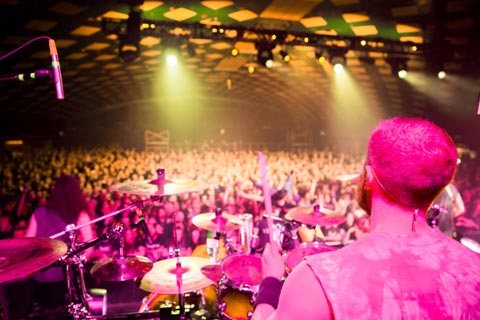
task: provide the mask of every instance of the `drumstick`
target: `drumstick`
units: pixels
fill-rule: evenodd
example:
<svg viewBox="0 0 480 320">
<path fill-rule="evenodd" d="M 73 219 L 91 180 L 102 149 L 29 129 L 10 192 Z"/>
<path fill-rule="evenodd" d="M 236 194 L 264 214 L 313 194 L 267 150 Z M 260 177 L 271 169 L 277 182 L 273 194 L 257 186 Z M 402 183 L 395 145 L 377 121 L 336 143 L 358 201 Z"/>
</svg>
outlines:
<svg viewBox="0 0 480 320">
<path fill-rule="evenodd" d="M 258 151 L 258 155 L 260 167 L 262 175 L 262 179 L 263 195 L 265 207 L 267 215 L 267 220 L 269 235 L 269 239 L 270 243 L 273 243 L 273 225 L 272 212 L 273 212 L 272 208 L 270 192 L 268 181 L 266 163 L 265 157 L 260 150 Z"/>
</svg>

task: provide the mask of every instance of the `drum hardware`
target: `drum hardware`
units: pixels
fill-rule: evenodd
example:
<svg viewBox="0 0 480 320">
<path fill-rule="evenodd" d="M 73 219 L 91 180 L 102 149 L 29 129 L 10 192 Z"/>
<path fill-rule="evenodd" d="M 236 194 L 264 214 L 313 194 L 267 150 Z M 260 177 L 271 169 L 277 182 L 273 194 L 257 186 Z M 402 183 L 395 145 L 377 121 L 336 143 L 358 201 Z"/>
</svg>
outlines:
<svg viewBox="0 0 480 320">
<path fill-rule="evenodd" d="M 88 304 L 88 296 L 84 280 L 83 267 L 83 258 L 77 254 L 100 242 L 111 239 L 118 239 L 121 235 L 123 231 L 123 225 L 118 223 L 113 225 L 100 237 L 85 242 L 78 246 L 76 242 L 78 228 L 73 225 L 67 225 L 65 232 L 68 236 L 69 242 L 67 253 L 59 259 L 65 270 L 67 286 L 67 297 L 66 301 L 67 312 L 72 319 L 75 320 L 85 319 L 91 315 Z"/>
</svg>

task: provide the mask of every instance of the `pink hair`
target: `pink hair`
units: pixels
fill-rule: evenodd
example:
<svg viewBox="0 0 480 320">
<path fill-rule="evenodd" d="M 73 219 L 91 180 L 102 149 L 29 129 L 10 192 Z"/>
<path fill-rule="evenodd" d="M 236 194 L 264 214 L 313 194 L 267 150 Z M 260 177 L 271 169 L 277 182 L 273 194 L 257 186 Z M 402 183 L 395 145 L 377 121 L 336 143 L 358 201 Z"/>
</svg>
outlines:
<svg viewBox="0 0 480 320">
<path fill-rule="evenodd" d="M 457 154 L 455 144 L 449 135 L 441 128 L 429 121 L 417 118 L 409 118 L 398 117 L 387 120 L 381 121 L 373 131 L 371 135 L 368 147 L 368 163 L 372 166 L 377 177 L 387 194 L 402 205 L 413 208 L 426 209 L 442 190 L 452 179 L 456 168 Z"/>
</svg>

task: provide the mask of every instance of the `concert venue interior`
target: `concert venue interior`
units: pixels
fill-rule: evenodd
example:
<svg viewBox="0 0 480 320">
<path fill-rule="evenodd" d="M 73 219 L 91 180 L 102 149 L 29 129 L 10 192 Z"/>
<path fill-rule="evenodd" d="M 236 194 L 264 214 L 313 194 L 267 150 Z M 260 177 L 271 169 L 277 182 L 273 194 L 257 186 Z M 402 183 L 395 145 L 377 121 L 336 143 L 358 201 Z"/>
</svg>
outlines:
<svg viewBox="0 0 480 320">
<path fill-rule="evenodd" d="M 85 282 L 87 288 L 73 290 L 93 296 L 89 312 L 103 315 L 130 313 L 132 318 L 142 318 L 141 314 L 163 309 L 163 318 L 174 317 L 171 304 L 185 306 L 193 319 L 212 319 L 219 314 L 230 319 L 246 319 L 258 275 L 243 276 L 239 256 L 250 263 L 247 273 L 262 267 L 242 250 L 252 246 L 253 226 L 262 219 L 262 177 L 259 150 L 265 157 L 273 206 L 283 212 L 274 223 L 292 265 L 305 254 L 338 249 L 368 232 L 368 219 L 355 204 L 355 182 L 365 160 L 366 143 L 371 130 L 379 120 L 399 116 L 427 118 L 445 129 L 454 139 L 462 159 L 454 182 L 466 203 L 464 215 L 480 223 L 479 119 L 480 115 L 480 1 L 470 0 L 246 0 L 242 1 L 44 0 L 0 0 L 0 57 L 0 135 L 2 146 L 0 169 L 1 206 L 0 255 L 12 260 L 0 273 L 1 282 L 10 283 L 70 255 L 63 263 L 77 268 L 76 253 L 53 241 L 21 243 L 33 211 L 48 200 L 51 187 L 61 172 L 77 176 L 89 206 L 90 219 L 101 219 L 93 225 L 93 236 L 103 239 L 92 246 L 90 258 L 84 261 L 84 275 L 74 274 L 68 282 Z M 224 210 L 222 233 L 232 235 L 220 240 L 218 264 L 205 247 L 217 225 L 211 222 L 218 207 Z M 183 304 L 175 296 L 178 287 L 173 272 L 175 255 L 180 255 L 189 269 L 184 276 Z M 122 222 L 121 235 L 105 240 L 112 231 L 106 222 Z M 12 259 L 12 248 L 46 256 Z M 320 202 L 331 220 L 316 218 L 313 204 Z M 74 295 L 70 314 L 85 306 L 83 300 Z M 478 238 L 463 237 L 469 246 L 478 251 Z M 119 242 L 124 242 L 126 262 L 120 259 Z M 157 242 L 152 247 L 144 237 L 150 232 Z M 458 230 L 469 233 L 471 225 Z M 50 248 L 54 253 L 38 253 Z"/>
</svg>

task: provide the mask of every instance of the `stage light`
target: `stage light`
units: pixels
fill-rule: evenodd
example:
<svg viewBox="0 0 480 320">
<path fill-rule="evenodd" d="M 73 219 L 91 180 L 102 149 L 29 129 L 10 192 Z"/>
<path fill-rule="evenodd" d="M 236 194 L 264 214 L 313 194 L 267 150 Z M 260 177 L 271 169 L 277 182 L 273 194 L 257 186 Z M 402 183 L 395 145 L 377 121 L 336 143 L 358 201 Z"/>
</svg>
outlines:
<svg viewBox="0 0 480 320">
<path fill-rule="evenodd" d="M 392 56 L 394 57 L 388 57 L 386 58 L 386 62 L 390 64 L 392 74 L 396 75 L 400 78 L 404 78 L 407 76 L 408 72 L 407 64 L 408 58 L 404 57 L 398 57 Z"/>
<path fill-rule="evenodd" d="M 344 54 L 340 52 L 336 53 L 330 53 L 330 62 L 335 72 L 338 73 L 343 71 L 345 66 L 346 66 L 346 59 Z"/>
<path fill-rule="evenodd" d="M 267 43 L 256 43 L 257 53 L 257 63 L 264 66 L 270 69 L 273 65 L 273 55 L 272 51 L 275 47 L 275 44 Z"/>
<path fill-rule="evenodd" d="M 255 67 L 253 65 L 249 65 L 248 67 L 248 71 L 251 75 L 252 74 L 255 72 Z"/>
<path fill-rule="evenodd" d="M 325 50 L 324 50 L 321 48 L 317 48 L 315 51 L 315 56 L 316 60 L 320 63 L 324 63 L 326 61 Z"/>
<path fill-rule="evenodd" d="M 442 80 L 446 78 L 446 72 L 442 70 L 438 72 L 437 75 L 438 79 Z"/>
<path fill-rule="evenodd" d="M 348 50 L 348 48 L 344 47 L 330 47 L 332 48 L 328 48 L 329 61 L 331 65 L 332 65 L 335 72 L 338 73 L 343 71 L 345 66 L 346 66 L 346 59 L 345 55 L 347 54 Z"/>
<path fill-rule="evenodd" d="M 236 48 L 232 48 L 230 52 L 231 56 L 236 57 L 239 55 L 239 50 Z"/>
<path fill-rule="evenodd" d="M 137 57 L 138 58 L 140 50 L 139 48 L 139 44 L 137 44 L 129 43 L 125 41 L 121 41 L 120 44 L 119 51 L 119 55 L 123 61 L 124 61 L 128 63 L 135 61 Z"/>
<path fill-rule="evenodd" d="M 166 57 L 166 61 L 169 66 L 174 66 L 178 63 L 178 59 L 175 54 L 169 53 Z"/>
<path fill-rule="evenodd" d="M 140 45 L 139 45 L 141 38 L 140 32 L 141 30 L 142 21 L 141 12 L 132 10 L 129 15 L 127 22 L 126 34 L 120 35 L 119 37 L 120 41 L 119 52 L 119 56 L 126 62 L 132 62 L 139 56 L 140 52 Z"/>
<path fill-rule="evenodd" d="M 288 62 L 292 59 L 291 58 L 288 53 L 289 52 L 287 52 L 283 50 L 282 49 L 279 53 L 282 58 L 284 62 Z"/>
<path fill-rule="evenodd" d="M 189 43 L 188 43 L 186 47 L 187 52 L 190 57 L 194 57 L 196 54 L 195 48 L 194 48 L 193 44 Z"/>
</svg>

